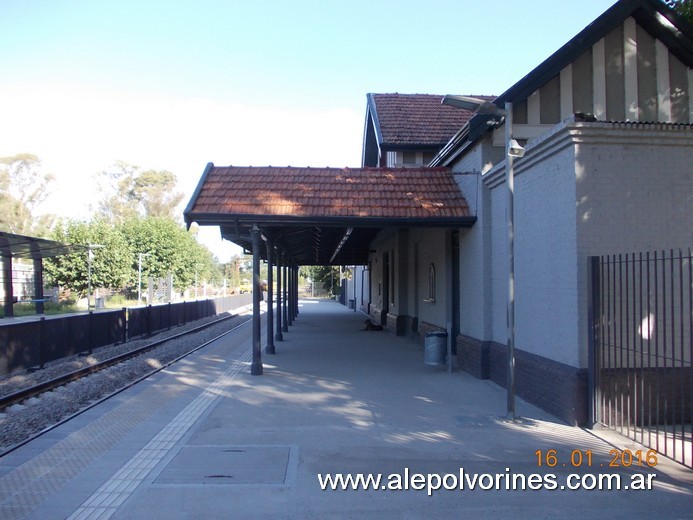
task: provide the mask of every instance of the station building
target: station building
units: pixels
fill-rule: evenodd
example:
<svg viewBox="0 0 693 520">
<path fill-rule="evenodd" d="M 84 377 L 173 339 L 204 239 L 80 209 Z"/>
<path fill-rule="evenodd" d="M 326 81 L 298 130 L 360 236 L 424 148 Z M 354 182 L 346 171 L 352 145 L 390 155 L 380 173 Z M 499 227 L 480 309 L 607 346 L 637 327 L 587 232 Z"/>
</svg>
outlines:
<svg viewBox="0 0 693 520">
<path fill-rule="evenodd" d="M 263 236 L 262 256 L 274 255 L 287 265 L 360 265 L 352 279 L 355 304 L 393 333 L 423 339 L 429 332 L 446 331 L 459 368 L 506 386 L 508 365 L 508 301 L 514 304 L 515 383 L 518 395 L 571 424 L 588 425 L 594 422 L 590 306 L 593 284 L 589 265 L 592 256 L 690 247 L 693 237 L 693 29 L 660 0 L 625 0 L 618 2 L 499 97 L 476 96 L 500 108 L 511 107 L 512 115 L 476 113 L 441 104 L 443 95 L 368 94 L 362 168 L 342 169 L 207 167 L 185 212 L 186 222 L 220 226 L 223 237 L 252 250 Z M 524 156 L 514 159 L 513 233 L 514 289 L 509 292 L 508 187 L 506 183 L 506 123 L 512 118 L 512 137 L 524 148 Z M 690 333 L 682 332 L 680 362 L 690 368 Z M 419 114 L 410 120 L 400 115 L 408 110 Z"/>
</svg>

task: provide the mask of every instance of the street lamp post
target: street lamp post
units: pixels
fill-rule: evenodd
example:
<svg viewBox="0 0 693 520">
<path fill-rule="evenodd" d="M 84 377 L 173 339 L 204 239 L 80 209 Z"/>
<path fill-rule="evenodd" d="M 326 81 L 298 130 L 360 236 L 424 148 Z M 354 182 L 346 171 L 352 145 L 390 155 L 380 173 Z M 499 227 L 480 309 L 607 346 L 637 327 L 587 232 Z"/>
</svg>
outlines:
<svg viewBox="0 0 693 520">
<path fill-rule="evenodd" d="M 138 253 L 138 306 L 141 302 L 141 288 L 142 262 L 142 258 L 151 254 L 149 253 Z"/>
<path fill-rule="evenodd" d="M 90 302 L 92 286 L 91 285 L 91 273 L 93 257 L 93 249 L 106 247 L 104 245 L 98 244 L 88 244 L 88 254 L 87 258 L 88 262 L 88 282 L 87 305 L 87 310 L 89 311 L 91 307 L 91 303 Z"/>
<path fill-rule="evenodd" d="M 514 312 L 515 291 L 514 254 L 514 177 L 513 162 L 515 157 L 522 157 L 525 151 L 513 137 L 512 131 L 513 117 L 513 106 L 511 102 L 505 102 L 504 110 L 491 102 L 473 97 L 448 95 L 443 98 L 442 103 L 471 111 L 477 113 L 504 117 L 505 131 L 505 165 L 507 196 L 508 283 L 507 325 L 507 419 L 515 419 L 515 356 L 514 345 L 515 341 Z"/>
</svg>

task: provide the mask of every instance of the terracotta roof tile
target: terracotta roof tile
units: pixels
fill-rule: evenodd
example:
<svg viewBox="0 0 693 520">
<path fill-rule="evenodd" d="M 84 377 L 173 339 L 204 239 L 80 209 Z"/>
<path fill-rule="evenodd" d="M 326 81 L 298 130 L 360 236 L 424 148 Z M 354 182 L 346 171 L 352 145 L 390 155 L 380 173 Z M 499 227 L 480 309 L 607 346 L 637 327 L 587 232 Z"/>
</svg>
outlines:
<svg viewBox="0 0 693 520">
<path fill-rule="evenodd" d="M 441 104 L 443 95 L 415 94 L 395 94 L 370 94 L 374 103 L 382 137 L 381 147 L 410 145 L 414 146 L 425 146 L 440 147 L 447 143 L 458 130 L 474 115 L 472 112 Z M 493 100 L 496 96 L 475 96 L 484 99 Z"/>
<path fill-rule="evenodd" d="M 189 214 L 237 215 L 371 217 L 402 218 L 453 218 L 470 216 L 469 208 L 448 168 L 356 168 L 236 167 L 211 167 L 190 208 Z"/>
</svg>

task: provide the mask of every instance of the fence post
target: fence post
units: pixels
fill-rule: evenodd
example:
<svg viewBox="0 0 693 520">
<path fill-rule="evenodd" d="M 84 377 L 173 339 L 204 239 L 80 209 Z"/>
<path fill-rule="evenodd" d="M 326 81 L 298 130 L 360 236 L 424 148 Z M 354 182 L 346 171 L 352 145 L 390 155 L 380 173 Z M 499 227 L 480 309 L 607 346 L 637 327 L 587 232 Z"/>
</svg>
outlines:
<svg viewBox="0 0 693 520">
<path fill-rule="evenodd" d="M 44 327 L 45 317 L 41 316 L 39 322 L 39 369 L 44 369 L 45 356 L 44 351 Z"/>
<path fill-rule="evenodd" d="M 90 356 L 93 352 L 92 329 L 92 321 L 93 311 L 89 311 L 88 320 L 88 352 Z"/>
<path fill-rule="evenodd" d="M 600 275 L 599 270 L 600 264 L 600 260 L 598 256 L 592 256 L 588 258 L 589 263 L 588 310 L 588 321 L 589 325 L 588 344 L 588 427 L 592 428 L 598 421 L 600 392 L 599 391 L 599 378 L 597 362 L 598 358 L 597 353 L 597 349 L 600 344 L 600 318 L 601 314 L 600 303 Z"/>
<path fill-rule="evenodd" d="M 127 312 L 127 308 L 123 306 L 122 310 L 123 328 L 123 335 L 122 339 L 124 344 L 127 340 L 128 318 Z"/>
<path fill-rule="evenodd" d="M 172 322 L 171 311 L 172 307 L 171 306 L 171 302 L 168 302 L 168 330 L 171 330 L 171 320 Z"/>
<path fill-rule="evenodd" d="M 151 308 L 152 308 L 151 304 L 146 306 L 146 311 L 147 331 L 147 335 L 148 337 L 152 335 L 151 318 Z"/>
</svg>

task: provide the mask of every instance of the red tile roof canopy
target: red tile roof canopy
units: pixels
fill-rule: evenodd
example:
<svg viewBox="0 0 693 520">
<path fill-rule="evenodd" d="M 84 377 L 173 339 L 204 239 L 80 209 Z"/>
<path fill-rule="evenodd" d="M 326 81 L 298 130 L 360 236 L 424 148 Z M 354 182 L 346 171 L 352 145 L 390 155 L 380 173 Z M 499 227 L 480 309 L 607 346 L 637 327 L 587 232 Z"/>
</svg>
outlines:
<svg viewBox="0 0 693 520">
<path fill-rule="evenodd" d="M 449 168 L 307 168 L 285 167 L 217 167 L 209 163 L 184 213 L 186 222 L 221 226 L 223 237 L 246 247 L 245 229 L 256 223 L 279 238 L 294 237 L 291 255 L 303 264 L 352 263 L 366 263 L 368 254 L 368 243 L 382 227 L 414 227 L 427 226 L 457 228 L 472 226 L 475 220 Z M 339 242 L 347 228 L 354 229 L 346 245 L 358 246 L 358 251 L 345 246 L 345 254 L 331 261 L 330 257 L 334 251 L 332 242 Z"/>
</svg>

